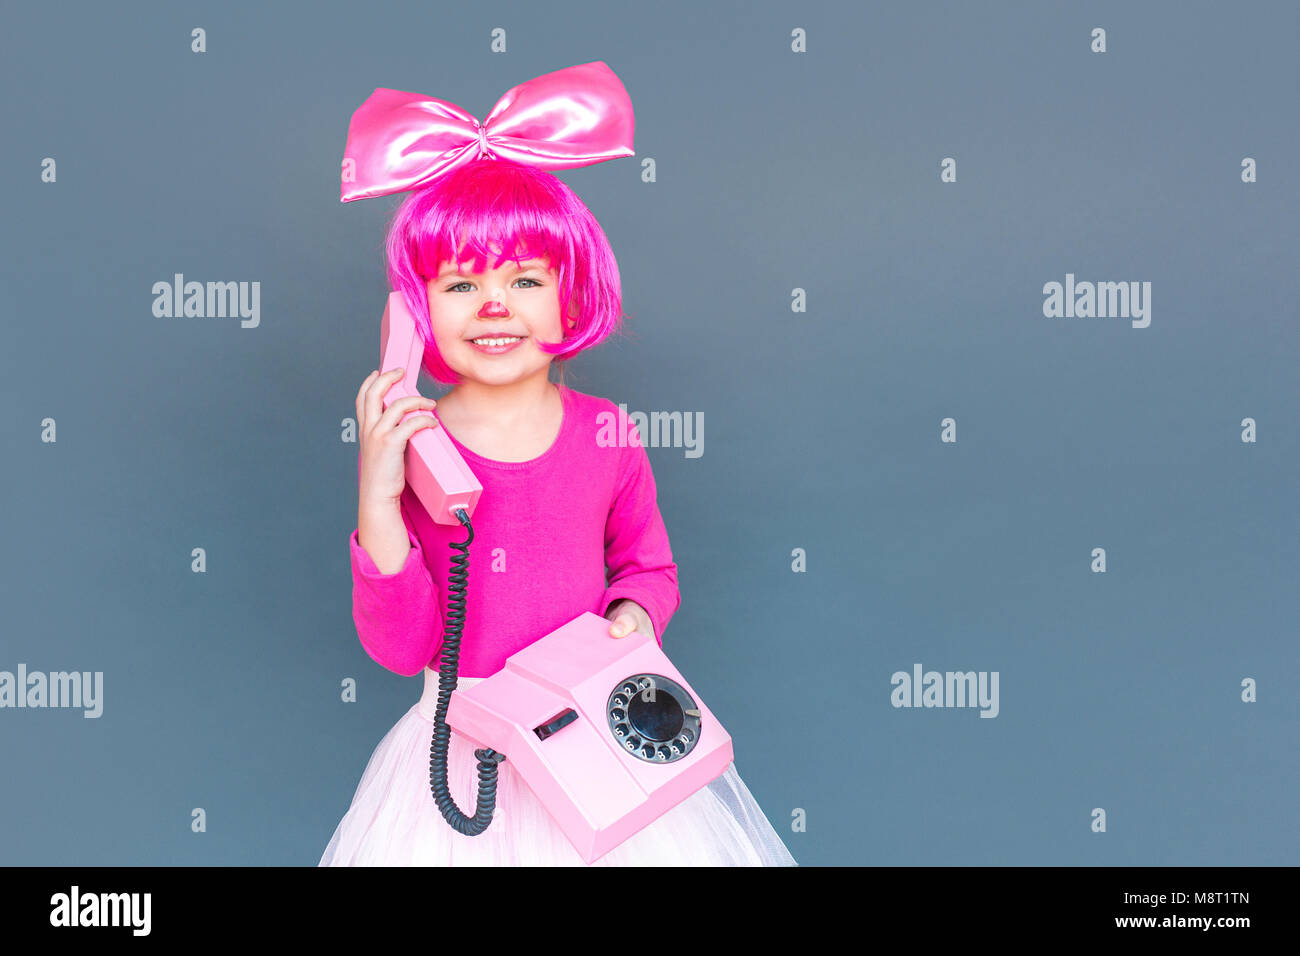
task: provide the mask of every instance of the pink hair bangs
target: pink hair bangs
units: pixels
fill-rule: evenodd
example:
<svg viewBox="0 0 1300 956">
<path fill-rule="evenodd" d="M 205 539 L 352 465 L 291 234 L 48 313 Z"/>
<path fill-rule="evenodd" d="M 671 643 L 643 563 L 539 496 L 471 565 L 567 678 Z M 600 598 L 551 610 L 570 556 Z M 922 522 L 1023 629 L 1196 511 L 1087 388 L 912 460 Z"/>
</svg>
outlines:
<svg viewBox="0 0 1300 956">
<path fill-rule="evenodd" d="M 458 385 L 459 379 L 439 354 L 432 332 L 426 284 L 444 262 L 473 263 L 474 271 L 500 267 L 506 260 L 546 259 L 557 272 L 559 301 L 564 337 L 558 344 L 537 342 L 537 347 L 562 362 L 606 339 L 621 326 L 621 286 L 617 263 L 604 231 L 583 202 L 561 180 L 539 169 L 503 160 L 475 160 L 409 195 L 395 212 L 385 242 L 391 288 L 402 293 L 425 346 L 423 368 L 438 382 Z M 570 316 L 577 320 L 573 330 L 566 326 Z"/>
</svg>

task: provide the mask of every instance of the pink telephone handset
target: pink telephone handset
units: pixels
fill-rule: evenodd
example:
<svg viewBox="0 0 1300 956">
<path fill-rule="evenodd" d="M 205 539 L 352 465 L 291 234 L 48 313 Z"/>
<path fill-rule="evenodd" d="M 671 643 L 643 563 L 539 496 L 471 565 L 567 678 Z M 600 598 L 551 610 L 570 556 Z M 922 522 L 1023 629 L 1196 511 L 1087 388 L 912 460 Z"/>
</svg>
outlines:
<svg viewBox="0 0 1300 956">
<path fill-rule="evenodd" d="M 438 427 L 418 430 L 410 439 L 404 461 L 406 481 L 436 523 L 454 525 L 459 523 L 454 511 L 462 507 L 471 518 L 482 487 L 442 429 Z M 383 399 L 384 410 L 401 398 L 418 395 L 417 383 L 423 354 L 423 343 L 400 293 L 390 293 L 381 322 L 381 373 L 396 368 L 404 368 L 404 376 L 389 389 Z M 415 415 L 428 415 L 427 410 L 418 409 L 402 417 L 404 421 Z"/>
<path fill-rule="evenodd" d="M 450 546 L 461 553 L 452 557 L 431 754 L 431 791 L 442 815 L 456 831 L 472 836 L 485 831 L 494 813 L 497 763 L 508 759 L 586 863 L 597 860 L 722 774 L 734 758 L 731 738 L 650 636 L 636 632 L 618 640 L 609 636 L 610 621 L 594 613 L 585 613 L 509 657 L 500 672 L 462 691 L 456 688 L 473 510 L 483 489 L 440 427 L 417 431 L 408 444 L 405 461 L 407 482 L 435 522 L 464 525 L 468 539 Z M 406 375 L 386 394 L 383 405 L 414 393 L 424 348 L 400 292 L 390 293 L 381 329 L 381 371 L 403 366 Z M 447 788 L 446 758 L 451 727 L 480 746 L 476 813 L 468 817 L 457 808 Z"/>
</svg>

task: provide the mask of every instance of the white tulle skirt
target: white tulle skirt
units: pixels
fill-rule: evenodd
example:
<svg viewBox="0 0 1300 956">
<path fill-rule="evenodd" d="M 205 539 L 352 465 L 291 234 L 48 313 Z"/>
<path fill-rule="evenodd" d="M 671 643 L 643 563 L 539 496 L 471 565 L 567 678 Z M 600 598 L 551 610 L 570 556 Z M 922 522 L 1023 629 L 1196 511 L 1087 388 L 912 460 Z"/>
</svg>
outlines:
<svg viewBox="0 0 1300 956">
<path fill-rule="evenodd" d="M 431 795 L 429 785 L 429 754 L 437 694 L 437 672 L 426 668 L 425 695 L 388 732 L 370 756 L 350 806 L 325 850 L 319 866 L 581 866 L 586 865 L 507 759 L 499 765 L 496 809 L 491 825 L 480 835 L 468 836 L 453 830 L 443 819 Z M 739 776 L 733 762 L 722 775 L 594 863 L 598 866 L 792 866 L 797 864 Z M 477 782 L 477 761 L 471 743 L 453 730 L 448 751 L 448 786 L 460 810 L 472 816 Z M 461 677 L 458 686 L 469 687 L 480 679 Z"/>
</svg>

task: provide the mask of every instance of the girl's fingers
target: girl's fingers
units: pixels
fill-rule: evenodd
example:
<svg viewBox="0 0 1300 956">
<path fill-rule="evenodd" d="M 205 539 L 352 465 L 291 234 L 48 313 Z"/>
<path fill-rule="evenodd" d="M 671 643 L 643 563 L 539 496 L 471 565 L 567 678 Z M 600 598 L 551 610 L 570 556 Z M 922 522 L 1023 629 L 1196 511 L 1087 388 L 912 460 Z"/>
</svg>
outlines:
<svg viewBox="0 0 1300 956">
<path fill-rule="evenodd" d="M 408 441 L 413 434 L 424 428 L 436 428 L 440 423 L 433 415 L 415 415 L 394 429 L 394 434 Z"/>
<path fill-rule="evenodd" d="M 366 378 L 361 385 L 355 398 L 356 420 L 360 430 L 364 425 L 364 419 L 363 415 L 365 395 L 373 379 L 379 375 L 378 370 L 373 370 Z"/>
<path fill-rule="evenodd" d="M 418 395 L 413 396 L 405 396 L 391 403 L 383 413 L 377 425 L 380 430 L 395 429 L 403 417 L 409 413 L 418 410 L 429 410 L 436 405 L 435 401 Z"/>
<path fill-rule="evenodd" d="M 382 399 L 389 390 L 401 377 L 404 369 L 393 369 L 373 377 L 366 391 L 363 409 L 368 427 L 376 423 L 383 413 Z"/>
</svg>

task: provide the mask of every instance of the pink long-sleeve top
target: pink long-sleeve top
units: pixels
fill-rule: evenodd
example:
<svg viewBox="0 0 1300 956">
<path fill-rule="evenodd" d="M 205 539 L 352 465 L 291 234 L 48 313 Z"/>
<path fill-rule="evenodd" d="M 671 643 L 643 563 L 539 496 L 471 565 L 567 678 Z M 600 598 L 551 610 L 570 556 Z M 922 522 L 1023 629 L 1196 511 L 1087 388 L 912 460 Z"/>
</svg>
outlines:
<svg viewBox="0 0 1300 956">
<path fill-rule="evenodd" d="M 677 577 L 649 460 L 634 425 L 611 401 L 557 385 L 563 401 L 563 421 L 557 439 L 545 453 L 527 462 L 500 462 L 477 455 L 446 432 L 484 488 L 471 519 L 475 537 L 469 548 L 468 585 L 459 672 L 464 677 L 488 677 L 500 670 L 509 656 L 587 611 L 604 615 L 613 602 L 628 598 L 648 611 L 658 644 L 680 601 Z M 381 574 L 353 531 L 350 537 L 354 619 L 360 642 L 371 658 L 390 671 L 413 677 L 427 666 L 438 669 L 452 555 L 448 542 L 466 540 L 464 527 L 435 524 L 407 485 L 400 504 L 412 549 L 401 568 L 392 574 Z"/>
</svg>

